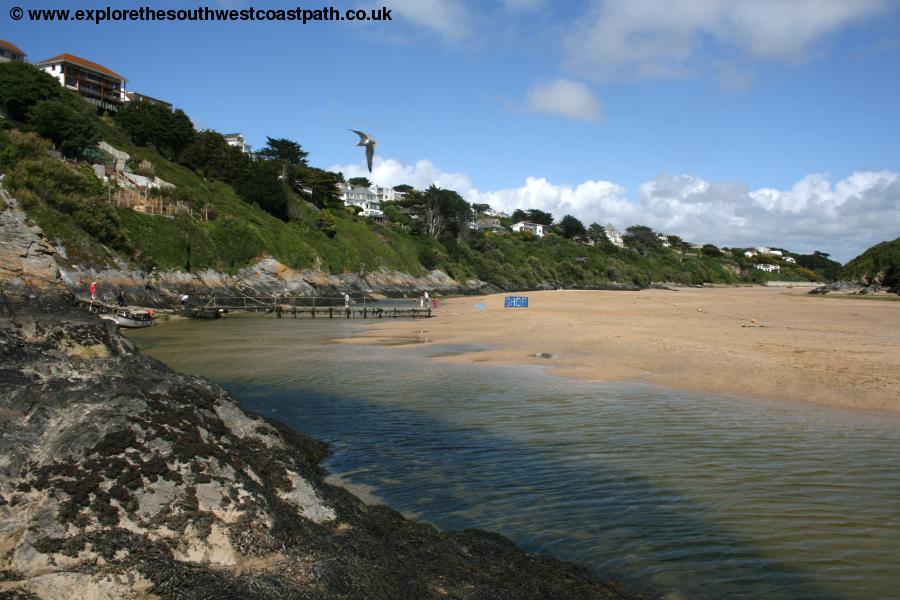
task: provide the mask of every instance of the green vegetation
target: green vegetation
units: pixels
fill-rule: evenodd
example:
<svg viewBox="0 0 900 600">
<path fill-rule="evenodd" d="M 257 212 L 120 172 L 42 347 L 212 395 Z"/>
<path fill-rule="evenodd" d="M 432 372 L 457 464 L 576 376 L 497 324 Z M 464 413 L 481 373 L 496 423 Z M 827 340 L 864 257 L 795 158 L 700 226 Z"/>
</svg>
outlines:
<svg viewBox="0 0 900 600">
<path fill-rule="evenodd" d="M 870 248 L 863 253 L 846 264 L 841 273 L 841 278 L 850 281 L 858 281 L 866 285 L 875 283 L 888 288 L 900 288 L 900 237 L 891 241 L 882 242 Z"/>
<path fill-rule="evenodd" d="M 481 232 L 470 228 L 471 221 L 493 214 L 487 204 L 469 204 L 457 193 L 433 185 L 424 191 L 397 185 L 404 198 L 384 205 L 384 223 L 359 216 L 359 207 L 344 207 L 338 186 L 344 176 L 308 165 L 309 153 L 296 141 L 272 136 L 256 155 L 247 155 L 213 131 L 194 131 L 187 114 L 155 104 L 132 102 L 114 116 L 102 113 L 48 76 L 23 63 L 0 63 L 0 99 L 11 118 L 11 125 L 0 123 L 0 171 L 6 175 L 2 184 L 20 199 L 28 215 L 54 240 L 65 245 L 72 260 L 105 265 L 122 258 L 137 267 L 194 271 L 214 269 L 232 273 L 267 255 L 294 269 L 318 268 L 335 273 L 391 269 L 417 275 L 440 268 L 459 281 L 478 279 L 506 289 L 545 287 L 597 287 L 611 281 L 641 285 L 664 281 L 688 284 L 758 282 L 774 279 L 819 280 L 833 278 L 840 266 L 821 253 L 807 256 L 792 254 L 796 265 L 774 256 L 745 257 L 742 249 L 721 249 L 708 244 L 699 250 L 675 236 L 664 236 L 642 225 L 627 228 L 624 249 L 614 246 L 597 223 L 587 226 L 570 214 L 556 222 L 553 215 L 538 209 L 523 209 L 498 219 L 504 228 L 523 220 L 549 226 L 550 233 L 540 239 L 529 232 Z M 134 173 L 158 177 L 176 187 L 151 191 L 151 197 L 179 206 L 174 216 L 155 216 L 116 206 L 117 183 L 103 183 L 93 172 L 91 163 L 110 164 L 113 159 L 95 147 L 100 139 L 131 155 L 128 166 Z M 761 263 L 777 264 L 781 272 L 769 273 L 755 268 Z M 52 145 L 73 161 L 61 161 L 48 153 Z M 367 178 L 353 178 L 349 184 L 368 186 Z"/>
</svg>

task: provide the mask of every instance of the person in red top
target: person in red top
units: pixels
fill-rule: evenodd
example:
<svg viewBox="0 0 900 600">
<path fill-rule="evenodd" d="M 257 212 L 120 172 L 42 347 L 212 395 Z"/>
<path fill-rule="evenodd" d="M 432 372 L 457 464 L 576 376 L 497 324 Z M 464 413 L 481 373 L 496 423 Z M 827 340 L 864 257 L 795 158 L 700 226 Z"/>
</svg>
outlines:
<svg viewBox="0 0 900 600">
<path fill-rule="evenodd" d="M 92 281 L 89 286 L 89 290 L 91 299 L 93 301 L 95 297 L 96 293 L 96 282 Z"/>
</svg>

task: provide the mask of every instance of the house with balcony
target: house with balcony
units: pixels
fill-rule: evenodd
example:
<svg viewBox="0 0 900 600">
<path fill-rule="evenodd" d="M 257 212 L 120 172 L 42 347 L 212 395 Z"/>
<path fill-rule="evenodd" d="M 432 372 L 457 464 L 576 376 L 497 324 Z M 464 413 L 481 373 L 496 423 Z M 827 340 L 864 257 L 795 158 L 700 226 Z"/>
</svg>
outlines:
<svg viewBox="0 0 900 600">
<path fill-rule="evenodd" d="M 542 237 L 546 234 L 549 227 L 545 225 L 525 221 L 521 221 L 511 226 L 512 231 L 517 232 L 529 231 L 538 237 Z"/>
<path fill-rule="evenodd" d="M 127 79 L 104 66 L 80 57 L 66 53 L 36 63 L 36 66 L 58 80 L 61 85 L 78 93 L 90 102 L 105 110 L 114 112 L 118 111 L 126 100 L 126 92 L 125 88 Z"/>
<path fill-rule="evenodd" d="M 10 42 L 0 39 L 0 62 L 19 61 L 24 61 L 26 56 L 25 52 Z"/>
<path fill-rule="evenodd" d="M 341 182 L 338 186 L 341 194 L 341 198 L 346 206 L 358 206 L 361 210 L 359 214 L 363 216 L 379 219 L 384 218 L 384 214 L 381 208 L 381 201 L 373 186 L 371 188 L 356 186 Z"/>
<path fill-rule="evenodd" d="M 174 108 L 172 103 L 166 101 L 133 91 L 126 91 L 125 96 L 125 100 L 128 102 L 141 102 L 163 106 L 169 110 L 173 110 Z"/>
<path fill-rule="evenodd" d="M 244 136 L 240 133 L 231 133 L 227 134 L 224 134 L 225 141 L 231 146 L 240 148 L 243 154 L 248 154 L 252 153 L 252 145 L 246 143 Z"/>
</svg>

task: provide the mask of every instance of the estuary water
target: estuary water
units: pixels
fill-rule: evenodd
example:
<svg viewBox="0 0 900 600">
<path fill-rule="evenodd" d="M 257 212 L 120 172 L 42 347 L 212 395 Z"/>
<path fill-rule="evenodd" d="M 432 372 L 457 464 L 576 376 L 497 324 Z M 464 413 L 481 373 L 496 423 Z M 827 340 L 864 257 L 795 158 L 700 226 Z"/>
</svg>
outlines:
<svg viewBox="0 0 900 600">
<path fill-rule="evenodd" d="M 423 330 L 402 347 L 338 344 L 332 340 L 357 334 L 364 325 L 338 320 L 237 318 L 164 324 L 130 335 L 144 351 L 181 371 L 208 376 L 233 392 L 245 407 L 333 444 L 326 466 L 335 478 L 358 494 L 449 530 L 474 527 L 501 532 L 524 548 L 584 564 L 603 576 L 622 579 L 634 589 L 669 598 L 900 599 L 900 416 L 777 401 L 714 396 L 625 383 L 582 382 L 551 376 L 540 368 L 447 364 L 430 357 L 480 349 L 426 344 L 428 321 L 414 323 Z"/>
</svg>

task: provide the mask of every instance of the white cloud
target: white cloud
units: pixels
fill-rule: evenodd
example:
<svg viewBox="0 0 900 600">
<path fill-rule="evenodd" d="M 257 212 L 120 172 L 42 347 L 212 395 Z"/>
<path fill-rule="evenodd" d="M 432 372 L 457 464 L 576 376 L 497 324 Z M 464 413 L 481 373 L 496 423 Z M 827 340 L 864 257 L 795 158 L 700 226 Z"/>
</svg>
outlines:
<svg viewBox="0 0 900 600">
<path fill-rule="evenodd" d="M 661 175 L 640 185 L 635 198 L 629 198 L 623 187 L 611 181 L 589 180 L 577 185 L 557 184 L 540 177 L 528 177 L 522 186 L 489 191 L 477 190 L 465 173 L 446 173 L 427 160 L 420 160 L 414 165 L 405 165 L 395 160 L 377 158 L 371 177 L 364 165 L 336 165 L 330 170 L 340 170 L 347 176 L 368 176 L 379 185 L 392 186 L 404 183 L 423 189 L 432 184 L 459 192 L 470 202 L 487 203 L 496 209 L 511 212 L 517 208 L 536 208 L 552 213 L 557 219 L 569 213 L 586 222 L 610 223 L 619 228 L 640 224 L 695 242 L 738 247 L 764 245 L 784 247 L 798 252 L 829 251 L 836 260 L 847 261 L 875 243 L 897 237 L 900 232 L 900 174 L 892 171 L 859 171 L 833 184 L 825 174 L 808 174 L 786 190 L 767 188 L 751 190 L 745 185 L 725 182 L 712 183 L 691 175 Z"/>
<path fill-rule="evenodd" d="M 346 178 L 359 177 L 364 177 L 381 186 L 392 187 L 402 184 L 410 185 L 418 189 L 424 189 L 433 184 L 443 188 L 455 190 L 465 195 L 472 187 L 470 179 L 464 173 L 447 173 L 437 168 L 428 160 L 419 160 L 413 165 L 405 165 L 394 159 L 383 159 L 376 156 L 373 162 L 373 172 L 369 173 L 365 163 L 353 164 L 339 164 L 329 167 L 329 171 L 342 172 Z"/>
<path fill-rule="evenodd" d="M 566 79 L 557 79 L 547 83 L 535 85 L 528 93 L 526 106 L 528 110 L 558 115 L 570 119 L 582 120 L 592 122 L 600 122 L 602 118 L 600 102 L 593 95 L 584 83 L 574 81 Z"/>
<path fill-rule="evenodd" d="M 471 26 L 471 21 L 468 16 L 470 13 L 462 0 L 392 0 L 384 4 L 396 15 L 416 26 L 438 33 L 446 40 L 451 41 L 458 40 L 466 36 Z"/>
<path fill-rule="evenodd" d="M 626 78 L 673 78 L 686 76 L 708 67 L 716 69 L 715 60 L 704 58 L 703 54 L 721 56 L 732 55 L 753 60 L 784 60 L 793 62 L 804 59 L 820 42 L 841 29 L 877 14 L 890 4 L 886 0 L 702 0 L 594 0 L 590 9 L 572 29 L 565 43 L 569 64 L 580 72 L 599 80 Z M 727 81 L 733 81 L 734 72 L 726 74 Z"/>
</svg>

